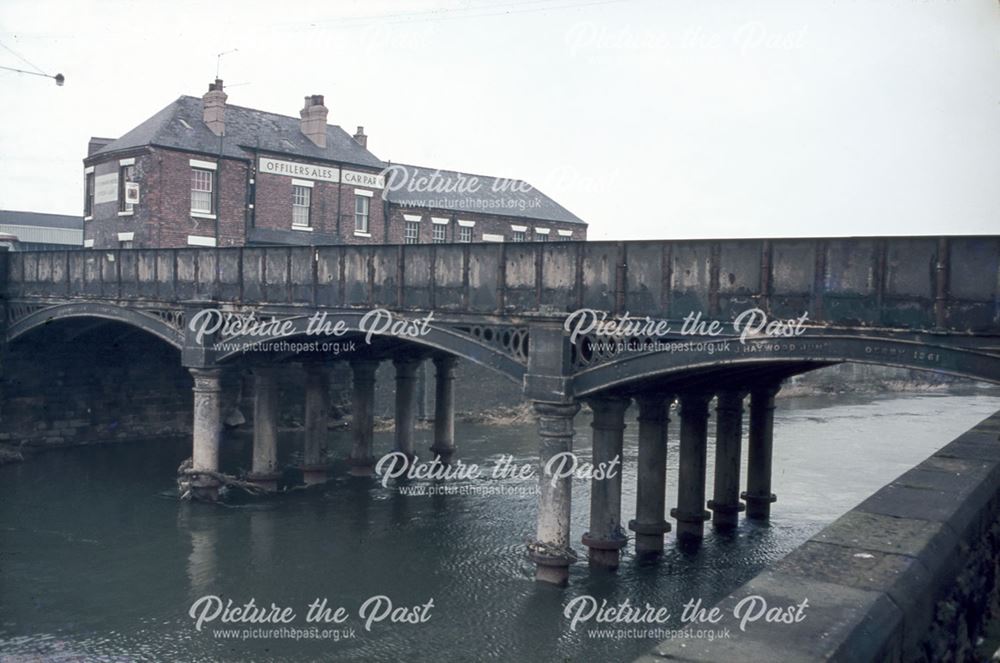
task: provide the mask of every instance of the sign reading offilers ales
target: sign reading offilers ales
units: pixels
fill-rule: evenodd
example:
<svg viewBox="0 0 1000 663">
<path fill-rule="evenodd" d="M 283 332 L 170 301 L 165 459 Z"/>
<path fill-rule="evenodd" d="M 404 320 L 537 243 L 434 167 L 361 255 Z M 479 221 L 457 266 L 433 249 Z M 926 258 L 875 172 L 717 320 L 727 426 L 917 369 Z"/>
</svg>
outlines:
<svg viewBox="0 0 1000 663">
<path fill-rule="evenodd" d="M 340 173 L 338 168 L 273 159 L 260 157 L 258 167 L 258 173 L 264 173 L 283 176 L 324 181 L 335 183 L 340 182 Z"/>
</svg>

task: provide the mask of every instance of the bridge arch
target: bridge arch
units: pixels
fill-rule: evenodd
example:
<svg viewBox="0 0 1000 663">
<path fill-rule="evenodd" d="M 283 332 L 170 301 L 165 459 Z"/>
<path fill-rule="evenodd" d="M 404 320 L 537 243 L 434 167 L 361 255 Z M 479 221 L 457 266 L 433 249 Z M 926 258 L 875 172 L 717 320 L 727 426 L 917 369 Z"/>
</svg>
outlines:
<svg viewBox="0 0 1000 663">
<path fill-rule="evenodd" d="M 93 302 L 72 302 L 37 308 L 15 317 L 8 327 L 6 335 L 8 342 L 13 341 L 53 322 L 63 320 L 92 318 L 122 323 L 148 333 L 177 349 L 181 349 L 183 345 L 183 334 L 180 311 L 153 311 Z"/>
<path fill-rule="evenodd" d="M 1000 356 L 963 347 L 906 340 L 859 336 L 835 336 L 815 335 L 791 339 L 753 340 L 741 345 L 738 340 L 720 340 L 693 344 L 697 351 L 683 352 L 664 351 L 625 355 L 578 371 L 573 376 L 573 394 L 582 397 L 659 378 L 681 377 L 719 369 L 748 369 L 757 367 L 764 371 L 781 366 L 800 366 L 801 370 L 793 370 L 790 374 L 838 363 L 859 363 L 934 372 L 1000 384 Z"/>
<path fill-rule="evenodd" d="M 404 336 L 388 333 L 373 333 L 372 338 L 393 339 L 429 350 L 456 356 L 489 369 L 518 384 L 522 384 L 526 370 L 527 348 L 527 330 L 513 327 L 492 329 L 476 325 L 452 322 L 427 324 L 425 334 Z M 268 336 L 251 335 L 218 339 L 211 345 L 218 363 L 228 362 L 243 354 L 248 344 L 305 338 L 322 342 L 362 337 L 362 343 L 366 334 L 362 320 L 369 311 L 330 311 L 330 321 L 344 321 L 344 335 L 306 334 L 310 318 L 304 315 L 285 318 L 290 324 L 288 332 L 279 339 Z"/>
</svg>

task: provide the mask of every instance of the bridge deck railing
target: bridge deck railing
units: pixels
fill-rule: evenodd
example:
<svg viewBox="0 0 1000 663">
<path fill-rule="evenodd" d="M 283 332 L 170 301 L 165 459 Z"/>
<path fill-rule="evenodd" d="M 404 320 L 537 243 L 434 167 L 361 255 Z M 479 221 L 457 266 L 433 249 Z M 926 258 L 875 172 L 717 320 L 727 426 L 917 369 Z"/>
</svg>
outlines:
<svg viewBox="0 0 1000 663">
<path fill-rule="evenodd" d="M 804 313 L 819 323 L 1000 333 L 1000 236 L 932 237 L 475 244 L 201 248 L 15 252 L 7 255 L 6 296 L 161 301 L 212 300 L 254 304 L 297 304 L 332 307 L 384 307 L 408 310 L 437 310 L 484 314 L 557 313 L 583 308 L 676 320 L 693 311 L 724 320 L 749 307 L 759 307 L 776 317 L 796 317 Z"/>
</svg>

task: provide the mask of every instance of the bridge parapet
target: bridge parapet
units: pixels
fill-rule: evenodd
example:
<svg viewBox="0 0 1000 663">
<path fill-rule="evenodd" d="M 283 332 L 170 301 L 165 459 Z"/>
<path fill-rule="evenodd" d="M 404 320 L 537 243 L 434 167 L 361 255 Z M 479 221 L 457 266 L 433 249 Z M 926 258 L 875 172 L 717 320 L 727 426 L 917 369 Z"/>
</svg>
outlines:
<svg viewBox="0 0 1000 663">
<path fill-rule="evenodd" d="M 1000 236 L 807 239 L 776 239 L 432 245 L 196 248 L 191 249 L 27 252 L 10 254 L 6 298 L 68 298 L 171 301 L 200 300 L 255 304 L 281 304 L 347 308 L 379 307 L 486 315 L 561 315 L 584 307 L 612 315 L 626 314 L 676 320 L 696 311 L 709 318 L 729 320 L 747 308 L 758 307 L 774 317 L 798 317 L 805 312 L 816 325 L 930 330 L 1000 334 Z"/>
</svg>

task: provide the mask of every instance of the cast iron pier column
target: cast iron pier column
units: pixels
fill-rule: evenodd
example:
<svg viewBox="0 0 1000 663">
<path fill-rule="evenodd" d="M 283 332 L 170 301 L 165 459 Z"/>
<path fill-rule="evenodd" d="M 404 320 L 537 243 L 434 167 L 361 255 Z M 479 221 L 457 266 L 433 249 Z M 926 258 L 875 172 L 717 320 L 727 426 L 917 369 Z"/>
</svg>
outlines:
<svg viewBox="0 0 1000 663">
<path fill-rule="evenodd" d="M 529 555 L 536 564 L 536 580 L 562 586 L 568 582 L 568 567 L 577 560 L 575 552 L 569 547 L 572 481 L 570 476 L 553 478 L 547 471 L 548 463 L 561 454 L 572 453 L 573 421 L 580 404 L 555 404 L 536 402 L 532 405 L 536 414 L 540 441 L 539 454 L 539 496 L 537 518 L 536 540 L 528 545 Z"/>
<path fill-rule="evenodd" d="M 433 359 L 436 371 L 435 378 L 435 394 L 434 441 L 430 450 L 444 462 L 448 462 L 455 451 L 454 424 L 455 403 L 454 398 L 454 387 L 456 358 L 452 356 L 440 356 Z"/>
<path fill-rule="evenodd" d="M 396 389 L 395 400 L 395 450 L 403 453 L 412 459 L 414 455 L 414 431 L 416 415 L 416 394 L 417 372 L 420 362 L 415 359 L 395 359 L 393 363 L 395 370 Z"/>
<path fill-rule="evenodd" d="M 351 474 L 355 476 L 373 476 L 375 461 L 373 455 L 375 377 L 379 362 L 374 360 L 356 360 L 351 362 L 353 381 L 353 403 L 352 426 L 353 444 L 349 461 Z"/>
<path fill-rule="evenodd" d="M 592 463 L 595 471 L 591 479 L 590 530 L 582 536 L 582 543 L 589 548 L 588 558 L 591 567 L 617 568 L 619 564 L 619 552 L 627 543 L 627 538 L 621 526 L 622 457 L 625 412 L 630 404 L 630 398 L 604 397 L 588 401 L 593 411 L 592 432 Z"/>
<path fill-rule="evenodd" d="M 303 464 L 301 468 L 304 482 L 308 485 L 323 483 L 327 478 L 327 466 L 325 458 L 327 436 L 328 398 L 327 367 L 319 363 L 306 363 L 305 368 L 305 395 Z"/>
<path fill-rule="evenodd" d="M 746 516 L 751 520 L 769 520 L 771 504 L 778 498 L 772 493 L 772 458 L 775 397 L 781 385 L 768 385 L 751 389 L 749 434 L 748 439 L 748 465 L 747 490 L 741 495 L 747 506 Z"/>
<path fill-rule="evenodd" d="M 193 394 L 192 470 L 216 473 L 219 469 L 219 452 L 222 423 L 221 418 L 221 388 L 220 384 L 221 368 L 188 368 L 194 380 Z M 213 477 L 195 474 L 191 478 L 191 488 L 195 498 L 212 501 L 218 498 L 219 481 Z"/>
<path fill-rule="evenodd" d="M 677 537 L 679 542 L 692 541 L 699 541 L 703 538 L 704 522 L 710 518 L 710 513 L 704 510 L 707 456 L 707 432 L 708 404 L 712 394 L 705 393 L 688 393 L 680 396 L 681 428 L 677 508 L 671 510 L 671 516 L 677 520 Z"/>
<path fill-rule="evenodd" d="M 665 519 L 667 444 L 667 434 L 669 419 L 669 407 L 674 397 L 658 394 L 640 395 L 636 399 L 638 406 L 638 457 L 636 497 L 636 518 L 629 523 L 629 527 L 635 534 L 636 555 L 647 557 L 662 554 L 664 546 L 664 533 L 671 531 L 671 526 Z"/>
<path fill-rule="evenodd" d="M 271 491 L 276 490 L 279 476 L 277 461 L 277 388 L 275 370 L 274 366 L 259 366 L 253 369 L 255 379 L 253 449 L 252 468 L 249 480 L 263 489 Z"/>
<path fill-rule="evenodd" d="M 738 525 L 739 514 L 745 507 L 740 501 L 740 474 L 743 401 L 746 392 L 740 391 L 728 390 L 718 393 L 716 412 L 716 445 L 714 491 L 713 499 L 708 501 L 708 506 L 712 511 L 713 525 L 720 529 L 731 529 Z"/>
</svg>

